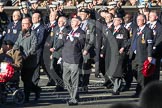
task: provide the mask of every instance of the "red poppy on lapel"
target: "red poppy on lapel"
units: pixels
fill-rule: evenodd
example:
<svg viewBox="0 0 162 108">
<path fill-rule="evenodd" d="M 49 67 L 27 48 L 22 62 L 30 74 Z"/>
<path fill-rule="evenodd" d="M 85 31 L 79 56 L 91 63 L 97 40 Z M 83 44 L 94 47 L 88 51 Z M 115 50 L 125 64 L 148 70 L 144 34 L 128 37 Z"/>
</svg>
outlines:
<svg viewBox="0 0 162 108">
<path fill-rule="evenodd" d="M 55 26 L 55 24 L 53 24 L 49 27 L 52 28 L 56 27 Z"/>
<path fill-rule="evenodd" d="M 143 33 L 141 32 L 137 32 L 138 35 L 141 35 Z"/>
<path fill-rule="evenodd" d="M 70 35 L 74 36 L 75 34 L 75 32 L 74 32 Z"/>
<path fill-rule="evenodd" d="M 127 30 L 130 31 L 131 29 L 131 27 L 128 27 Z"/>
<path fill-rule="evenodd" d="M 118 33 L 119 31 L 120 30 L 115 30 L 114 33 Z"/>
<path fill-rule="evenodd" d="M 110 29 L 112 29 L 112 26 L 107 27 Z"/>
</svg>

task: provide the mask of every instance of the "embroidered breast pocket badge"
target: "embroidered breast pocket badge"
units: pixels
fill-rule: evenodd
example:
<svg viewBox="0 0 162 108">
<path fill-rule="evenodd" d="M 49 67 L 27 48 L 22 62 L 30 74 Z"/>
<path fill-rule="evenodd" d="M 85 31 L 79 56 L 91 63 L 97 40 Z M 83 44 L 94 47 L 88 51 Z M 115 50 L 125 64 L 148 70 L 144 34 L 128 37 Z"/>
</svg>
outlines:
<svg viewBox="0 0 162 108">
<path fill-rule="evenodd" d="M 123 39 L 124 37 L 124 35 L 123 34 L 119 34 L 115 37 L 118 39 Z"/>
</svg>

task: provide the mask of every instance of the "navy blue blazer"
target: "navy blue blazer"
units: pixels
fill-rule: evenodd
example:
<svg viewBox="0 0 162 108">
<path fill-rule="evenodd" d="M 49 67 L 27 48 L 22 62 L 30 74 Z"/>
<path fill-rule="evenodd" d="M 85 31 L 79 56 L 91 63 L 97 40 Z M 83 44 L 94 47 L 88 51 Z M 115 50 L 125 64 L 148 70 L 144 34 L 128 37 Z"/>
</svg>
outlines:
<svg viewBox="0 0 162 108">
<path fill-rule="evenodd" d="M 22 21 L 18 21 L 15 25 L 14 22 L 10 22 L 8 26 L 7 27 L 7 32 L 5 36 L 4 40 L 10 40 L 14 43 L 15 43 L 17 39 L 22 27 L 21 22 Z"/>
</svg>

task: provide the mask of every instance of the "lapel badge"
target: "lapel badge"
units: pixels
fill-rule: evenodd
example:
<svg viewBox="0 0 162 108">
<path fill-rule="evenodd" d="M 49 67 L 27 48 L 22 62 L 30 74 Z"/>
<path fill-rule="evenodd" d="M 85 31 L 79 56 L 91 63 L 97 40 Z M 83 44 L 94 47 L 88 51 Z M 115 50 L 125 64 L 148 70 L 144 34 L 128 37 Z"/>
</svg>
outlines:
<svg viewBox="0 0 162 108">
<path fill-rule="evenodd" d="M 52 37 L 54 36 L 54 32 L 51 31 L 50 34 L 51 38 Z"/>
<path fill-rule="evenodd" d="M 144 34 L 142 34 L 142 38 L 141 43 L 144 44 L 145 44 L 145 41 Z"/>
</svg>

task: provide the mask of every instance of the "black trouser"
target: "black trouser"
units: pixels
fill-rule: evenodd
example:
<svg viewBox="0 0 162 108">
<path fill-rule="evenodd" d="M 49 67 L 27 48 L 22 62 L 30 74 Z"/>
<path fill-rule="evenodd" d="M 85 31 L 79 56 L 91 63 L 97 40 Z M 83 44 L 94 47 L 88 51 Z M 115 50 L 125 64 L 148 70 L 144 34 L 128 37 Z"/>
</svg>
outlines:
<svg viewBox="0 0 162 108">
<path fill-rule="evenodd" d="M 24 91 L 26 100 L 28 100 L 30 95 L 30 92 L 34 92 L 35 93 L 40 92 L 40 87 L 39 87 L 33 83 L 32 79 L 34 75 L 35 68 L 22 68 L 21 73 L 21 77 L 24 84 Z"/>
<path fill-rule="evenodd" d="M 130 63 L 132 63 L 132 72 L 133 76 L 131 77 L 135 77 L 136 81 L 137 79 L 137 75 L 138 69 L 138 65 L 136 61 L 137 60 L 134 60 Z"/>
<path fill-rule="evenodd" d="M 105 58 L 103 57 L 102 59 L 100 56 L 100 49 L 96 49 L 95 62 L 95 74 L 98 75 L 100 73 L 104 74 L 103 75 L 104 77 L 105 73 Z"/>
<path fill-rule="evenodd" d="M 38 64 L 38 65 L 34 70 L 32 81 L 34 84 L 34 85 L 38 85 L 40 78 L 40 64 Z"/>
<path fill-rule="evenodd" d="M 0 83 L 0 94 L 4 92 L 5 90 L 5 83 Z"/>
<path fill-rule="evenodd" d="M 149 83 L 153 81 L 159 80 L 160 76 L 160 59 L 156 59 L 156 68 L 154 73 L 152 73 L 154 74 L 148 77 L 144 77 L 142 73 L 143 63 L 139 64 L 138 65 L 137 81 L 138 83 L 136 89 L 136 93 L 139 94 L 140 94 L 141 90 Z"/>
<path fill-rule="evenodd" d="M 34 84 L 34 85 L 38 85 L 40 78 L 40 67 L 42 66 L 43 60 L 43 55 L 41 51 L 39 52 L 38 50 L 37 59 L 37 65 L 35 69 L 34 68 L 34 72 L 33 76 L 32 81 Z"/>
<path fill-rule="evenodd" d="M 134 66 L 132 66 L 132 63 L 136 62 L 134 61 L 130 62 L 132 61 L 128 59 L 127 60 L 126 68 L 124 70 L 125 74 L 124 72 L 124 79 L 126 83 L 126 87 L 125 85 L 126 88 L 130 88 L 131 84 L 133 80 L 133 77 L 136 72 L 137 75 L 137 68 L 136 70 Z"/>
<path fill-rule="evenodd" d="M 99 63 L 99 70 L 103 75 L 104 77 L 105 73 L 105 58 L 101 58 L 100 56 Z"/>
<path fill-rule="evenodd" d="M 126 83 L 126 88 L 130 88 L 131 84 L 133 80 L 133 78 L 134 76 L 137 81 L 137 79 L 138 65 L 136 60 L 135 57 L 137 55 L 133 54 L 133 58 L 132 59 L 134 60 L 129 60 L 131 59 L 127 58 L 127 66 L 125 70 L 125 74 L 124 79 Z"/>
<path fill-rule="evenodd" d="M 51 77 L 49 73 L 50 68 L 49 70 L 50 64 L 50 59 L 48 57 L 50 56 L 50 52 L 49 51 L 50 47 L 45 46 L 44 48 L 43 57 L 42 63 L 42 67 L 44 70 L 49 80 L 49 82 L 55 83 L 53 79 Z"/>
<path fill-rule="evenodd" d="M 153 81 L 159 81 L 160 79 L 160 67 L 161 59 L 159 58 L 157 58 L 156 61 L 155 67 L 156 65 L 155 72 L 154 71 L 153 75 L 150 76 L 148 80 Z"/>
<path fill-rule="evenodd" d="M 142 73 L 143 65 L 143 63 L 139 64 L 138 63 L 138 67 L 137 80 L 137 84 L 138 82 L 136 89 L 136 93 L 139 94 L 140 94 L 141 90 L 148 84 L 153 80 L 150 80 L 150 77 L 144 77 Z"/>
<path fill-rule="evenodd" d="M 81 71 L 80 76 L 80 82 L 81 80 L 80 84 L 81 82 L 81 87 L 87 87 L 89 83 L 89 81 L 91 70 L 91 59 L 89 59 L 85 62 L 83 62 Z"/>
<path fill-rule="evenodd" d="M 3 102 L 4 98 L 3 98 L 5 94 L 4 95 L 5 91 L 5 83 L 0 83 L 0 102 L 4 103 Z"/>
<path fill-rule="evenodd" d="M 55 82 L 57 86 L 64 87 L 62 75 L 63 75 L 63 66 L 61 62 L 61 64 L 57 64 L 57 63 L 59 59 L 57 58 L 53 58 L 52 62 L 51 60 L 52 65 L 51 70 L 54 70 L 49 72 L 49 73 L 51 77 Z"/>
</svg>

